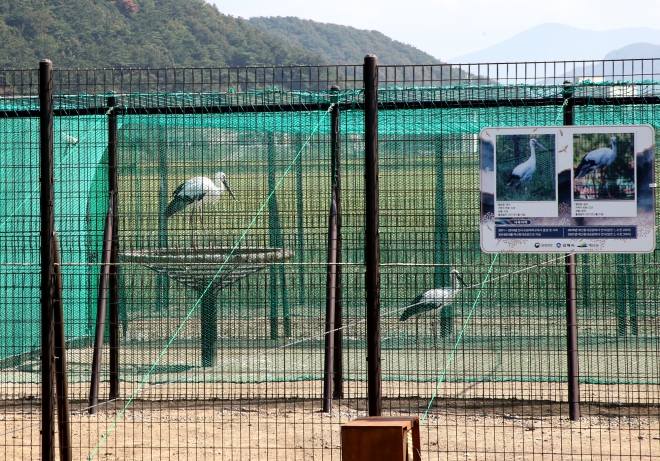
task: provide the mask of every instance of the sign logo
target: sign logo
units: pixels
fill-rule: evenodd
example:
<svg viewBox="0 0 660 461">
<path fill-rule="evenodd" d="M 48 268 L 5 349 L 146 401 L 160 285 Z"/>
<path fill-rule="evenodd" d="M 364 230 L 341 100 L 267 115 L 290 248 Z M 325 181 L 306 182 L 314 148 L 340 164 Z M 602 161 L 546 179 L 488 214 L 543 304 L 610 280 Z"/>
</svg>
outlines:
<svg viewBox="0 0 660 461">
<path fill-rule="evenodd" d="M 561 243 L 557 243 L 556 246 L 557 248 L 561 248 Z"/>
</svg>

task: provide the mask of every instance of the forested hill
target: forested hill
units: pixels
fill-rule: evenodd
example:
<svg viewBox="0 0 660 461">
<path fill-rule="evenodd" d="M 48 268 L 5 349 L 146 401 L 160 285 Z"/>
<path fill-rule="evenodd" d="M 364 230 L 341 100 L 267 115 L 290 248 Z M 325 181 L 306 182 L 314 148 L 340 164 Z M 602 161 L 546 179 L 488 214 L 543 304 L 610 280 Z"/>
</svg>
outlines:
<svg viewBox="0 0 660 461">
<path fill-rule="evenodd" d="M 318 22 L 291 17 L 255 17 L 248 20 L 249 24 L 273 37 L 281 40 L 289 45 L 302 47 L 316 55 L 320 55 L 330 64 L 361 64 L 366 53 L 378 55 L 379 63 L 384 65 L 427 64 L 436 64 L 441 63 L 438 59 L 412 46 L 391 39 L 378 31 L 360 30 L 352 27 Z"/>
<path fill-rule="evenodd" d="M 255 29 L 244 20 L 221 14 L 215 7 L 199 0 L 0 0 L 0 68 L 36 68 L 40 59 L 49 58 L 57 68 L 112 67 L 171 67 L 178 66 L 212 67 L 227 66 L 325 64 L 325 59 L 302 48 L 288 45 L 280 40 Z"/>
</svg>

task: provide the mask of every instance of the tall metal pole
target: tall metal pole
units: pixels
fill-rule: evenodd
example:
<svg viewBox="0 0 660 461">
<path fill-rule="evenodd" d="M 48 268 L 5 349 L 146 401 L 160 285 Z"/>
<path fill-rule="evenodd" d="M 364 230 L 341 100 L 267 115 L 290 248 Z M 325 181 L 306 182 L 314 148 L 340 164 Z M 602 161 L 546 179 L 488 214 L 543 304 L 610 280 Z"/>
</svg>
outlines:
<svg viewBox="0 0 660 461">
<path fill-rule="evenodd" d="M 366 55 L 364 61 L 365 148 L 365 262 L 366 270 L 365 279 L 367 330 L 368 400 L 369 416 L 381 416 L 382 407 L 381 368 L 380 319 L 380 273 L 379 220 L 378 153 L 378 64 L 376 55 Z"/>
<path fill-rule="evenodd" d="M 95 335 L 92 360 L 92 371 L 90 383 L 89 410 L 89 414 L 95 414 L 97 410 L 102 360 L 102 351 L 103 347 L 106 313 L 106 309 L 108 294 L 108 280 L 111 274 L 113 222 L 113 201 L 111 194 L 109 203 L 104 230 L 100 277 L 99 281 Z"/>
<path fill-rule="evenodd" d="M 66 348 L 62 292 L 62 282 L 59 249 L 57 238 L 57 233 L 55 232 L 53 238 L 53 256 L 55 281 L 54 312 L 54 345 L 56 374 L 55 372 L 58 434 L 59 442 L 60 461 L 72 461 L 71 428 L 70 430 L 69 413 L 68 384 L 66 360 Z"/>
<path fill-rule="evenodd" d="M 444 287 L 451 286 L 450 267 L 449 232 L 447 202 L 446 197 L 444 179 L 444 148 L 442 135 L 438 135 L 435 140 L 435 161 L 436 165 L 435 196 L 434 250 L 434 287 Z M 451 305 L 446 305 L 441 309 L 439 322 L 440 324 L 440 336 L 444 338 L 453 334 L 453 310 Z M 420 338 L 416 338 L 418 342 Z"/>
<path fill-rule="evenodd" d="M 278 296 L 278 267 L 271 265 L 270 270 L 271 293 L 270 296 L 270 340 L 276 340 L 279 336 L 278 313 L 280 300 Z M 275 193 L 268 202 L 269 218 L 269 243 L 272 248 L 281 248 L 281 243 L 279 232 L 279 213 L 277 199 Z M 273 131 L 266 134 L 267 141 L 268 157 L 268 190 L 272 192 L 275 188 L 275 139 Z"/>
<path fill-rule="evenodd" d="M 579 389 L 578 348 L 577 323 L 577 290 L 576 257 L 574 253 L 570 253 L 565 255 L 566 287 L 566 299 L 568 374 L 568 390 L 569 412 L 570 420 L 575 421 L 579 420 L 580 416 L 579 405 L 580 400 Z M 564 125 L 574 125 L 574 102 L 572 98 L 573 93 L 573 89 L 568 81 L 564 83 L 564 100 L 563 111 Z"/>
<path fill-rule="evenodd" d="M 118 166 L 117 143 L 117 111 L 111 110 L 108 117 L 108 139 L 109 187 L 111 199 L 113 219 L 112 226 L 112 247 L 111 254 L 110 279 L 109 328 L 110 326 L 109 351 L 110 380 L 109 399 L 115 399 L 119 397 L 119 342 L 120 338 L 119 327 L 119 258 L 118 223 Z M 116 96 L 108 97 L 107 106 L 113 109 L 117 104 Z"/>
<path fill-rule="evenodd" d="M 326 323 L 325 346 L 324 381 L 324 395 L 323 412 L 328 414 L 331 410 L 332 402 L 332 391 L 335 339 L 334 331 L 335 327 L 335 308 L 336 266 L 337 220 L 337 211 L 334 192 L 332 196 L 329 220 L 328 252 L 327 261 L 326 294 Z"/>
<path fill-rule="evenodd" d="M 49 461 L 55 459 L 54 426 L 54 310 L 53 294 L 55 289 L 53 251 L 54 222 L 53 133 L 53 84 L 52 63 L 48 60 L 41 60 L 39 68 L 40 125 L 40 171 L 41 189 L 40 193 L 41 237 L 41 322 L 42 396 L 42 425 L 41 429 L 42 459 Z"/>
<path fill-rule="evenodd" d="M 304 253 L 305 247 L 305 239 L 303 189 L 303 156 L 301 151 L 303 147 L 301 135 L 297 134 L 294 138 L 294 147 L 300 154 L 295 164 L 296 180 L 297 193 L 296 196 L 296 205 L 297 227 L 298 242 L 296 254 L 296 260 L 298 264 L 298 290 L 299 306 L 307 306 L 307 299 L 305 281 L 305 272 L 306 268 L 303 262 L 305 259 Z"/>
<path fill-rule="evenodd" d="M 335 349 L 333 369 L 334 377 L 334 383 L 333 398 L 343 398 L 343 333 L 342 329 L 343 317 L 342 265 L 341 208 L 341 117 L 339 107 L 334 105 L 331 115 L 331 144 L 333 176 L 333 190 L 336 209 L 336 251 L 335 300 L 335 317 L 334 324 L 335 332 L 334 345 Z M 339 86 L 333 85 L 330 90 L 335 93 L 340 90 Z M 334 102 L 338 102 L 338 94 L 334 98 Z"/>
</svg>

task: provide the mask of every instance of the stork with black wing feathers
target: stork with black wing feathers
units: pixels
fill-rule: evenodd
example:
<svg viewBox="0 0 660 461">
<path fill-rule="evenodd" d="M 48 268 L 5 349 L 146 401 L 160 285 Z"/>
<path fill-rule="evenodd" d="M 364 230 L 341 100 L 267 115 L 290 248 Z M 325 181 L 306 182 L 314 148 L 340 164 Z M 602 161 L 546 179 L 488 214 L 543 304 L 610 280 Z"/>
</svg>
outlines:
<svg viewBox="0 0 660 461">
<path fill-rule="evenodd" d="M 453 269 L 449 272 L 453 280 L 453 286 L 429 290 L 418 296 L 411 303 L 402 313 L 400 317 L 400 321 L 404 321 L 414 316 L 416 319 L 416 328 L 418 329 L 419 316 L 424 312 L 432 310 L 439 310 L 451 304 L 458 293 L 465 285 L 465 283 L 458 270 Z"/>
<path fill-rule="evenodd" d="M 230 195 L 236 200 L 236 198 L 228 183 L 226 174 L 222 172 L 217 172 L 212 180 L 203 176 L 194 177 L 186 181 L 177 187 L 173 193 L 173 198 L 165 210 L 165 216 L 168 218 L 181 211 L 190 205 L 193 210 L 191 213 L 189 222 L 191 230 L 191 246 L 195 249 L 194 238 L 193 218 L 195 211 L 199 211 L 199 217 L 202 229 L 206 232 L 203 221 L 203 206 L 206 204 L 215 204 L 220 198 L 226 188 Z"/>
<path fill-rule="evenodd" d="M 604 147 L 596 149 L 586 154 L 579 165 L 574 171 L 574 178 L 581 178 L 592 172 L 592 185 L 596 195 L 598 195 L 595 182 L 596 171 L 600 171 L 602 185 L 610 199 L 613 198 L 608 189 L 605 174 L 606 168 L 612 164 L 616 157 L 617 153 L 617 139 L 615 135 L 610 138 L 611 148 Z"/>
</svg>

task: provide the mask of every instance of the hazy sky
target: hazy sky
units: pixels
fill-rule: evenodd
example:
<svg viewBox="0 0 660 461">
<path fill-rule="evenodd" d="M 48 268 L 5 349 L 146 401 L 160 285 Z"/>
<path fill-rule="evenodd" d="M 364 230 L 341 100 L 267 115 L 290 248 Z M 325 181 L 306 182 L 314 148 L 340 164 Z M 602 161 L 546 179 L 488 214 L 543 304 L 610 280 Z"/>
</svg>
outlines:
<svg viewBox="0 0 660 461">
<path fill-rule="evenodd" d="M 216 4 L 222 13 L 247 18 L 255 16 L 295 16 L 300 18 L 351 26 L 361 29 L 377 30 L 394 39 L 414 46 L 442 60 L 446 60 L 488 47 L 536 25 L 552 22 L 592 30 L 605 30 L 628 27 L 649 27 L 659 30 L 660 0 L 555 0 L 551 1 L 517 0 L 377 0 L 205 0 Z"/>
</svg>

